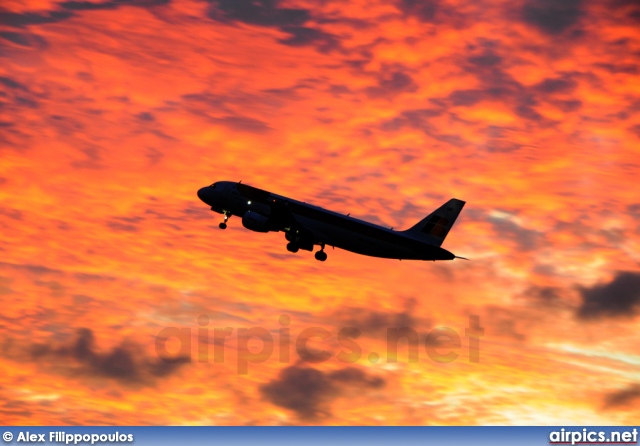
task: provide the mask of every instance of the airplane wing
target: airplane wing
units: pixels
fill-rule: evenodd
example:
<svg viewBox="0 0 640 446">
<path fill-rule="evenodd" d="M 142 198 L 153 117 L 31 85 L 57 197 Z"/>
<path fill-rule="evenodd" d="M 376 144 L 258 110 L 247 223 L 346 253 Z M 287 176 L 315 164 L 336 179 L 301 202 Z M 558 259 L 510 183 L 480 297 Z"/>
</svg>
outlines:
<svg viewBox="0 0 640 446">
<path fill-rule="evenodd" d="M 283 199 L 273 198 L 270 208 L 270 217 L 279 228 L 285 229 L 295 224 L 295 219 L 291 211 L 289 202 Z"/>
</svg>

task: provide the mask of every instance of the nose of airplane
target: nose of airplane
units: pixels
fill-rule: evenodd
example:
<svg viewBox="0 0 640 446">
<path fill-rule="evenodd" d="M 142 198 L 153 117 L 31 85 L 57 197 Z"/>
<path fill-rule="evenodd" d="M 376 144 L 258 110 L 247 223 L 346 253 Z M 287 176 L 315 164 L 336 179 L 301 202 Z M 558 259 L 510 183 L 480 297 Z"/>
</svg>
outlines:
<svg viewBox="0 0 640 446">
<path fill-rule="evenodd" d="M 198 190 L 197 194 L 199 199 L 204 202 L 204 203 L 209 204 L 211 197 L 211 188 L 209 187 L 203 187 Z"/>
</svg>

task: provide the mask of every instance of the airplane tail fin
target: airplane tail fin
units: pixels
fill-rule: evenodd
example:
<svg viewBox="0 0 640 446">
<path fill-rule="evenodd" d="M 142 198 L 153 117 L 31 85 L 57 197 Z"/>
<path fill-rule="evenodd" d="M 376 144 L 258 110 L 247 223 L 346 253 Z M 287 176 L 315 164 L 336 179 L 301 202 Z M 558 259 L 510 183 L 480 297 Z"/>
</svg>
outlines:
<svg viewBox="0 0 640 446">
<path fill-rule="evenodd" d="M 409 235 L 440 247 L 465 204 L 464 200 L 452 199 L 446 203 L 411 228 L 403 232 Z"/>
</svg>

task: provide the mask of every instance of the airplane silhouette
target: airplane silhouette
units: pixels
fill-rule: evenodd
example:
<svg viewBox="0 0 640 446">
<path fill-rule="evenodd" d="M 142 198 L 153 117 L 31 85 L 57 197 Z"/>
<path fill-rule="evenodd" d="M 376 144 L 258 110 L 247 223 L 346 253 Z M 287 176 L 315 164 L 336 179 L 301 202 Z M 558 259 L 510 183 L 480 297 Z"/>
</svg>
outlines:
<svg viewBox="0 0 640 446">
<path fill-rule="evenodd" d="M 299 249 L 313 251 L 316 244 L 321 247 L 315 254 L 315 258 L 320 261 L 325 261 L 327 257 L 324 246 L 332 246 L 356 253 L 369 256 L 405 260 L 452 260 L 459 257 L 440 247 L 466 202 L 456 199 L 450 200 L 411 228 L 404 231 L 397 231 L 318 207 L 244 184 L 227 181 L 221 181 L 197 190 L 198 197 L 214 211 L 223 215 L 225 219 L 218 225 L 222 229 L 226 229 L 228 219 L 234 215 L 242 218 L 242 225 L 247 229 L 258 232 L 283 231 L 288 242 L 286 250 L 296 253 Z"/>
</svg>

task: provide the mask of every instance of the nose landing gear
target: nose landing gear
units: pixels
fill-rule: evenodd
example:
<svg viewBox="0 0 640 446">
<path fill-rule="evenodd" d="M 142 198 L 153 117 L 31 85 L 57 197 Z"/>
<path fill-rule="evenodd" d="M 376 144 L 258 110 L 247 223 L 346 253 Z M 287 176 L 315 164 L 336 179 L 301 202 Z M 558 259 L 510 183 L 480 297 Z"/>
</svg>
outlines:
<svg viewBox="0 0 640 446">
<path fill-rule="evenodd" d="M 230 213 L 226 212 L 223 213 L 224 217 L 224 221 L 219 224 L 219 228 L 224 230 L 225 229 L 227 228 L 227 222 L 231 215 Z"/>
</svg>

